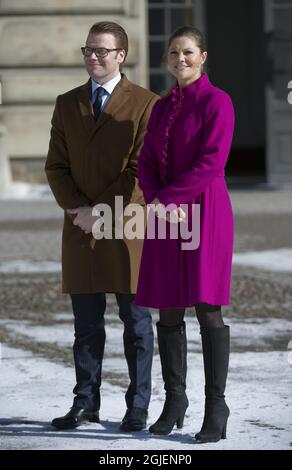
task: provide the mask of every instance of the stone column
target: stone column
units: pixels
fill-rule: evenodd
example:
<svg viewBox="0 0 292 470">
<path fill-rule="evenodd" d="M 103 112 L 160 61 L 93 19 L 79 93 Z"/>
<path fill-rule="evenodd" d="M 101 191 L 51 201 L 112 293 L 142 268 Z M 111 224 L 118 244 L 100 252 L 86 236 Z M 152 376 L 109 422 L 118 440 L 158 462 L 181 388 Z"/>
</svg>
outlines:
<svg viewBox="0 0 292 470">
<path fill-rule="evenodd" d="M 0 122 L 0 194 L 9 191 L 11 188 L 11 172 L 8 152 L 7 149 L 6 137 L 7 133 L 5 126 Z"/>
<path fill-rule="evenodd" d="M 265 30 L 267 37 L 267 71 L 268 79 L 266 87 L 267 151 L 267 183 L 272 187 L 292 187 L 292 107 L 290 104 L 290 86 L 292 74 L 292 36 L 291 29 L 292 15 L 291 0 L 285 2 L 281 2 L 273 0 L 265 0 Z"/>
</svg>

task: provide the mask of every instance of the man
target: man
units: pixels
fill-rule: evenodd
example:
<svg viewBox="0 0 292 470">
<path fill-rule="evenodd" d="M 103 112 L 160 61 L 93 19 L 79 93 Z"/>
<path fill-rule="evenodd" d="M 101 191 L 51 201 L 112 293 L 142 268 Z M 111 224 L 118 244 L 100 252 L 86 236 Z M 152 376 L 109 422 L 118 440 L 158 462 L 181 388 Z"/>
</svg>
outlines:
<svg viewBox="0 0 292 470">
<path fill-rule="evenodd" d="M 104 315 L 106 307 L 106 293 L 115 293 L 119 309 L 119 315 L 124 324 L 124 350 L 129 372 L 130 382 L 125 398 L 127 410 L 120 427 L 123 431 L 137 431 L 145 428 L 151 389 L 151 370 L 153 350 L 153 335 L 150 312 L 146 309 L 136 306 L 134 301 L 143 240 L 113 239 L 92 239 L 92 227 L 97 218 L 92 216 L 92 206 L 102 202 L 114 209 L 116 196 L 123 196 L 124 206 L 130 203 L 144 203 L 136 179 L 137 156 L 141 147 L 152 108 L 158 97 L 152 93 L 130 82 L 120 71 L 120 67 L 125 61 L 128 49 L 128 36 L 121 26 L 112 22 L 99 22 L 92 26 L 82 51 L 86 68 L 90 78 L 87 83 L 58 97 L 52 120 L 51 140 L 45 168 L 48 180 L 57 202 L 64 211 L 64 220 L 62 250 L 63 292 L 70 293 L 72 302 L 75 328 L 75 340 L 73 349 L 77 383 L 73 391 L 76 395 L 71 409 L 66 415 L 53 420 L 51 424 L 60 429 L 74 428 L 85 422 L 99 422 L 101 374 L 105 340 Z"/>
</svg>

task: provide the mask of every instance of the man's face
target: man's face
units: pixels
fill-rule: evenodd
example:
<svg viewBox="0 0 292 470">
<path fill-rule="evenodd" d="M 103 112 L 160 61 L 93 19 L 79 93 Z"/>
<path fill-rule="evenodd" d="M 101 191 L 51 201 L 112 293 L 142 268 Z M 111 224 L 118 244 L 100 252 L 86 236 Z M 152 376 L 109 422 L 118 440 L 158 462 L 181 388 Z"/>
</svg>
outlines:
<svg viewBox="0 0 292 470">
<path fill-rule="evenodd" d="M 120 65 L 125 59 L 125 50 L 110 51 L 105 57 L 97 57 L 94 52 L 89 56 L 84 56 L 84 60 L 87 71 L 91 78 L 102 85 L 116 76 L 119 72 Z M 116 49 L 117 47 L 116 39 L 111 33 L 104 33 L 100 34 L 89 34 L 86 41 L 86 46 L 92 48 L 97 48 Z"/>
</svg>

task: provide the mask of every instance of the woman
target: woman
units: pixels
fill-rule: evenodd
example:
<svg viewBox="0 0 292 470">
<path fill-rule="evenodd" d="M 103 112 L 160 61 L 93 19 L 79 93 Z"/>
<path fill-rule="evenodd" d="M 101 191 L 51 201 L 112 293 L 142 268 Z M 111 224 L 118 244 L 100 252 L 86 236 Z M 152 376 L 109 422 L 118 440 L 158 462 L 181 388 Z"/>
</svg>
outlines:
<svg viewBox="0 0 292 470">
<path fill-rule="evenodd" d="M 139 183 L 147 204 L 175 204 L 178 208 L 168 212 L 166 218 L 179 224 L 183 221 L 191 222 L 192 214 L 189 210 L 193 204 L 200 204 L 200 243 L 197 249 L 182 250 L 182 238 L 170 239 L 168 223 L 167 239 L 145 237 L 136 300 L 136 304 L 159 309 L 159 321 L 157 325 L 158 341 L 166 398 L 161 416 L 149 429 L 153 434 L 169 434 L 176 423 L 178 428 L 182 427 L 188 401 L 186 394 L 186 359 L 187 349 L 184 316 L 186 307 L 194 306 L 199 323 L 202 341 L 205 377 L 205 414 L 201 431 L 196 434 L 196 442 L 214 442 L 226 437 L 226 426 L 229 413 L 224 397 L 229 357 L 229 327 L 224 324 L 220 306 L 229 304 L 233 238 L 233 215 L 224 177 L 224 171 L 231 144 L 234 125 L 234 112 L 230 97 L 223 91 L 213 86 L 202 69 L 207 56 L 204 38 L 198 29 L 183 26 L 170 37 L 168 45 L 168 69 L 177 81 L 170 93 L 155 104 L 149 122 L 143 148 L 140 154 L 138 168 Z"/>
</svg>

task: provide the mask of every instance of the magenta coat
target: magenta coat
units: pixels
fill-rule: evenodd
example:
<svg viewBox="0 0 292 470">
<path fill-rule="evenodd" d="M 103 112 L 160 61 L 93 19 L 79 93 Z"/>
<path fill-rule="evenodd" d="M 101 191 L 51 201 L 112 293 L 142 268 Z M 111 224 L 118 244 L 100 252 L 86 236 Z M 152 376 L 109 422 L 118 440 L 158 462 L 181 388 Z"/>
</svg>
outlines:
<svg viewBox="0 0 292 470">
<path fill-rule="evenodd" d="M 207 75 L 203 74 L 197 81 L 182 89 L 177 85 L 171 90 L 170 94 L 158 101 L 153 108 L 143 146 L 138 161 L 138 172 L 139 184 L 144 194 L 145 201 L 149 204 L 156 196 L 164 206 L 174 202 L 177 206 L 181 204 L 200 204 L 200 244 L 197 249 L 182 250 L 181 239 L 150 239 L 145 237 L 140 269 L 136 299 L 138 305 L 156 308 L 179 308 L 188 307 L 200 302 L 204 302 L 214 305 L 229 305 L 233 243 L 233 214 L 224 176 L 224 171 L 231 145 L 234 126 L 234 109 L 229 95 L 211 84 Z"/>
</svg>

